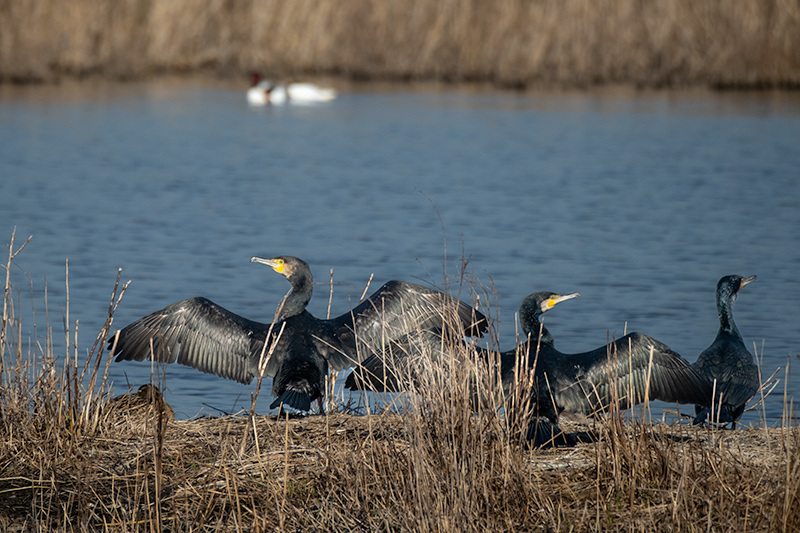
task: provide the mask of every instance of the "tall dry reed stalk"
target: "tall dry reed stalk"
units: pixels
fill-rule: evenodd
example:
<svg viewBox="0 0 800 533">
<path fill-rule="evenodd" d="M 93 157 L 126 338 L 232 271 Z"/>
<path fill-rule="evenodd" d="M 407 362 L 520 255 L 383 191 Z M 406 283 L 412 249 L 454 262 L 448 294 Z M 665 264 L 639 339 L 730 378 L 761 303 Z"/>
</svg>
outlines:
<svg viewBox="0 0 800 533">
<path fill-rule="evenodd" d="M 441 351 L 437 361 L 414 361 L 416 378 L 402 414 L 350 416 L 333 412 L 304 418 L 228 417 L 169 422 L 160 417 L 110 422 L 103 365 L 97 351 L 88 350 L 83 364 L 72 325 L 68 331 L 69 353 L 54 355 L 51 330 L 43 344 L 29 340 L 20 318 L 20 301 L 9 276 L 5 288 L 0 370 L 0 530 L 123 531 L 409 530 L 420 531 L 688 531 L 701 530 L 794 531 L 800 526 L 800 435 L 788 397 L 784 422 L 777 428 L 721 432 L 684 425 L 652 425 L 643 417 L 629 418 L 613 408 L 588 426 L 571 424 L 568 429 L 595 433 L 593 443 L 531 451 L 521 444 L 521 422 L 499 408 L 515 400 L 498 393 L 496 368 L 479 358 L 471 345 Z M 21 250 L 11 239 L 6 273 Z M 108 328 L 104 327 L 94 345 L 102 348 Z M 121 294 L 115 291 L 108 313 L 112 314 Z"/>
<path fill-rule="evenodd" d="M 93 443 L 102 435 L 109 420 L 104 415 L 104 407 L 109 397 L 108 368 L 110 358 L 103 367 L 102 359 L 113 313 L 128 285 L 119 286 L 119 273 L 112 293 L 107 319 L 83 360 L 79 351 L 78 321 L 71 323 L 69 312 L 69 264 L 66 268 L 65 340 L 66 352 L 59 357 L 53 352 L 53 333 L 48 325 L 44 344 L 23 331 L 19 289 L 15 298 L 10 275 L 14 261 L 31 239 L 16 248 L 14 232 L 8 248 L 3 306 L 3 321 L 0 336 L 0 431 L 4 438 L 0 450 L 3 492 L 6 496 L 4 510 L 12 515 L 22 511 L 43 530 L 57 529 L 76 519 L 82 524 L 89 524 L 97 507 L 95 479 L 92 463 L 97 452 Z M 153 432 L 155 470 L 146 474 L 154 477 L 155 511 L 158 515 L 161 481 L 161 463 L 165 423 L 159 413 Z"/>
<path fill-rule="evenodd" d="M 513 87 L 546 86 L 584 87 L 599 84 L 633 84 L 638 86 L 797 87 L 800 83 L 800 5 L 794 0 L 713 1 L 565 0 L 560 2 L 455 0 L 392 2 L 376 0 L 240 0 L 227 0 L 198 4 L 189 0 L 86 0 L 23 2 L 8 0 L 0 2 L 0 81 L 49 81 L 64 76 L 104 75 L 122 79 L 156 73 L 204 71 L 224 76 L 241 75 L 253 69 L 288 78 L 311 74 L 331 74 L 357 79 L 475 81 Z"/>
</svg>

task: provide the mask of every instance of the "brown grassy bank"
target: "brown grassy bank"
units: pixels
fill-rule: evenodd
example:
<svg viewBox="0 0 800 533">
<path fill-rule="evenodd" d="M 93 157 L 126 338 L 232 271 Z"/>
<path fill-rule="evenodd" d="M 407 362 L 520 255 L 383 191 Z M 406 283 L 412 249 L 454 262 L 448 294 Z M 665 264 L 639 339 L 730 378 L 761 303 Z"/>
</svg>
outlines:
<svg viewBox="0 0 800 533">
<path fill-rule="evenodd" d="M 654 426 L 596 427 L 601 440 L 572 448 L 526 451 L 503 444 L 493 431 L 477 427 L 440 426 L 441 421 L 397 415 L 354 416 L 335 414 L 288 421 L 257 417 L 253 430 L 244 416 L 170 423 L 162 434 L 134 420 L 88 435 L 76 435 L 69 427 L 20 423 L 14 432 L 5 425 L 0 446 L 0 529 L 7 531 L 24 524 L 45 530 L 154 531 L 242 531 L 300 530 L 355 531 L 401 530 L 410 531 L 796 531 L 800 524 L 800 433 L 797 428 L 735 431 L 712 435 L 706 430 Z"/>
<path fill-rule="evenodd" d="M 431 80 L 486 82 L 508 87 L 582 87 L 603 84 L 629 84 L 652 87 L 697 85 L 716 87 L 800 87 L 800 4 L 795 0 L 710 0 L 688 1 L 658 0 L 565 0 L 557 3 L 522 0 L 415 0 L 407 2 L 387 2 L 380 0 L 223 0 L 199 3 L 188 0 L 45 0 L 34 2 L 0 0 L 0 82 L 52 81 L 60 77 L 98 74 L 120 78 L 202 70 L 222 76 L 239 76 L 252 69 L 287 77 L 314 74 L 336 75 L 352 79 Z"/>
<path fill-rule="evenodd" d="M 105 376 L 110 360 L 102 354 L 108 327 L 104 327 L 81 356 L 77 326 L 70 326 L 68 299 L 66 309 L 70 355 L 55 357 L 51 331 L 43 343 L 30 339 L 20 320 L 21 298 L 6 276 L 0 339 L 0 531 L 378 531 L 796 531 L 800 526 L 800 427 L 722 431 L 687 426 L 623 422 L 614 415 L 590 423 L 564 423 L 565 430 L 593 438 L 575 447 L 531 451 L 519 445 L 506 421 L 492 408 L 473 413 L 471 393 L 453 360 L 447 372 L 433 375 L 442 386 L 420 389 L 420 397 L 405 414 L 354 416 L 340 413 L 289 420 L 255 416 L 226 417 L 191 421 L 172 421 L 169 416 L 109 408 Z M 11 241 L 5 273 L 9 273 L 20 244 Z M 108 314 L 121 296 L 115 288 Z"/>
</svg>

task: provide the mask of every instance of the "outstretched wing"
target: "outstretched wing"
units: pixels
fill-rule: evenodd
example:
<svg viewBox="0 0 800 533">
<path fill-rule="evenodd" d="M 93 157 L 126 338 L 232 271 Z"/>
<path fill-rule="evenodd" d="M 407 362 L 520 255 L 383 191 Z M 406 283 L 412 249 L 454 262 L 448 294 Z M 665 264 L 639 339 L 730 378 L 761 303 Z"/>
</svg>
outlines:
<svg viewBox="0 0 800 533">
<path fill-rule="evenodd" d="M 571 412 L 591 413 L 607 407 L 617 400 L 623 409 L 643 401 L 656 399 L 669 402 L 693 403 L 710 398 L 711 392 L 708 381 L 683 358 L 667 346 L 649 336 L 638 333 L 633 333 L 591 352 L 566 356 L 565 364 L 574 375 L 571 379 L 565 377 L 561 383 L 567 384 L 560 388 L 552 389 L 559 408 Z M 652 367 L 650 361 L 652 348 Z"/>
<path fill-rule="evenodd" d="M 205 298 L 199 297 L 177 302 L 132 323 L 119 331 L 119 339 L 112 356 L 116 356 L 116 361 L 153 359 L 159 362 L 170 363 L 177 362 L 218 376 L 248 384 L 257 373 L 257 364 L 269 326 L 264 324 L 252 321 L 233 313 Z M 274 375 L 276 369 L 267 367 L 267 375 Z M 109 339 L 109 349 L 113 348 L 114 336 Z"/>
<path fill-rule="evenodd" d="M 470 306 L 441 292 L 416 284 L 396 280 L 388 282 L 350 312 L 333 319 L 332 325 L 342 349 L 330 356 L 329 363 L 335 369 L 349 368 L 365 359 L 373 353 L 382 351 L 384 344 L 426 330 L 437 328 L 451 330 L 459 330 L 463 336 L 482 336 L 488 326 L 485 316 Z"/>
<path fill-rule="evenodd" d="M 440 329 L 433 329 L 405 335 L 398 339 L 391 340 L 383 345 L 380 350 L 367 357 L 347 378 L 344 386 L 351 390 L 369 390 L 377 392 L 397 392 L 406 390 L 411 383 L 416 381 L 424 366 L 439 363 L 445 349 L 444 342 L 461 343 L 459 339 L 446 339 Z"/>
</svg>

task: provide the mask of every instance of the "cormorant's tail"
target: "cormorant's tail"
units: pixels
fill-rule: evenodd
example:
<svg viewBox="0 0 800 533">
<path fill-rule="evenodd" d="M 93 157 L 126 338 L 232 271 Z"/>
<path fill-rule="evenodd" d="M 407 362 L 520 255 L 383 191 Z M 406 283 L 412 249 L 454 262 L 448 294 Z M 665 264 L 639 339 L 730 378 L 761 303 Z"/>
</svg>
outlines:
<svg viewBox="0 0 800 533">
<path fill-rule="evenodd" d="M 311 396 L 305 392 L 294 390 L 288 390 L 284 392 L 271 403 L 270 410 L 280 406 L 281 404 L 286 405 L 299 410 L 307 412 L 311 410 Z"/>
<path fill-rule="evenodd" d="M 563 432 L 557 423 L 550 420 L 544 417 L 534 417 L 529 424 L 527 432 L 527 445 L 532 448 L 549 447 L 555 447 L 559 445 L 574 446 L 579 442 L 571 435 Z"/>
</svg>

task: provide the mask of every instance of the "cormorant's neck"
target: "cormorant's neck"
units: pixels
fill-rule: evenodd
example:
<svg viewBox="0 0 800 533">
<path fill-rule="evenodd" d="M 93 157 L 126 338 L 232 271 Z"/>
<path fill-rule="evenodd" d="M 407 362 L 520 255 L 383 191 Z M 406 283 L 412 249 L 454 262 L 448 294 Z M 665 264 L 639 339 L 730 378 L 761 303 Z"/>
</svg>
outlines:
<svg viewBox="0 0 800 533">
<path fill-rule="evenodd" d="M 541 312 L 537 306 L 525 306 L 521 309 L 520 320 L 524 334 L 533 342 L 543 346 L 547 345 L 552 347 L 554 343 L 553 338 L 547 329 L 540 321 Z"/>
<path fill-rule="evenodd" d="M 725 333 L 735 337 L 742 338 L 734 322 L 732 309 L 736 298 L 736 293 L 733 294 L 717 298 L 717 307 L 720 324 L 720 333 Z"/>
<path fill-rule="evenodd" d="M 283 320 L 287 318 L 301 314 L 306 308 L 312 296 L 313 290 L 313 280 L 310 275 L 306 275 L 302 273 L 297 273 L 289 280 L 292 285 L 292 290 L 286 299 L 278 315 L 278 320 Z"/>
<path fill-rule="evenodd" d="M 554 347 L 554 340 L 547 328 L 540 324 L 537 324 L 535 329 L 529 331 L 525 331 L 525 327 L 523 330 L 530 339 L 532 343 L 542 346 Z M 540 335 L 540 330 L 541 332 L 541 338 Z"/>
</svg>

